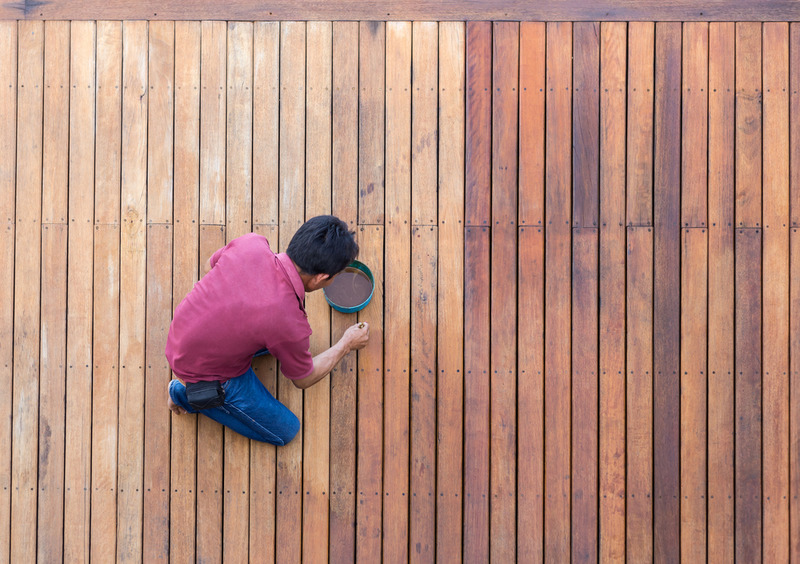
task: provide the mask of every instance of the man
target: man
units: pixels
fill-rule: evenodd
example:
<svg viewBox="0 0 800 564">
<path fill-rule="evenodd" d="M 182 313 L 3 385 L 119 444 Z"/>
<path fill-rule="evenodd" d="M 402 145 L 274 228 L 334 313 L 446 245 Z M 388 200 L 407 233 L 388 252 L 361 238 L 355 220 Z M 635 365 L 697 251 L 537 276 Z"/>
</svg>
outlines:
<svg viewBox="0 0 800 564">
<path fill-rule="evenodd" d="M 265 237 L 253 233 L 237 238 L 211 256 L 204 276 L 176 308 L 166 344 L 166 356 L 173 371 L 179 379 L 170 381 L 168 406 L 176 414 L 200 412 L 243 435 L 256 440 L 282 445 L 290 442 L 299 430 L 298 418 L 270 394 L 257 378 L 250 365 L 253 356 L 267 351 L 280 361 L 281 371 L 299 388 L 304 389 L 320 381 L 350 351 L 363 348 L 369 339 L 369 326 L 365 323 L 351 326 L 334 346 L 312 358 L 309 349 L 310 328 L 304 306 L 305 293 L 326 287 L 358 255 L 358 247 L 346 224 L 334 216 L 320 216 L 311 219 L 298 229 L 285 253 L 274 254 Z"/>
</svg>

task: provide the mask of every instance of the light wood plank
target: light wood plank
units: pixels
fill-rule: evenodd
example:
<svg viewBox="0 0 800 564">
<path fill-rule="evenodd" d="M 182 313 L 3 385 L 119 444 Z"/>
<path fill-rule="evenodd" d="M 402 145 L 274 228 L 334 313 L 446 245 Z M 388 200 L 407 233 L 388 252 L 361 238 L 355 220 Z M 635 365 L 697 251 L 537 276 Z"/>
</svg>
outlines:
<svg viewBox="0 0 800 564">
<path fill-rule="evenodd" d="M 629 26 L 628 45 L 628 69 L 627 130 L 627 214 L 626 221 L 628 225 L 643 226 L 652 225 L 653 219 L 652 195 L 653 157 L 653 110 L 655 29 L 653 22 L 631 22 Z"/>
<path fill-rule="evenodd" d="M 255 22 L 253 30 L 253 148 L 252 159 L 253 223 L 261 225 L 277 225 L 279 208 L 279 152 L 280 84 L 279 62 L 280 52 L 280 25 L 276 22 Z M 277 244 L 277 239 L 270 240 Z"/>
<path fill-rule="evenodd" d="M 436 191 L 438 135 L 438 26 L 436 22 L 418 22 L 413 22 L 412 77 L 412 119 L 411 136 L 412 158 L 411 194 L 413 203 L 412 218 L 412 225 L 436 225 L 438 200 Z"/>
<path fill-rule="evenodd" d="M 201 50 L 200 165 L 200 177 L 201 189 L 207 196 L 200 199 L 200 224 L 205 225 L 225 225 L 225 220 L 226 124 L 227 90 L 225 86 L 227 51 L 227 28 L 225 22 L 217 21 L 202 21 Z"/>
<path fill-rule="evenodd" d="M 91 430 L 92 348 L 93 318 L 92 303 L 87 297 L 92 295 L 93 281 L 93 245 L 95 150 L 95 24 L 91 22 L 72 22 L 70 34 L 70 67 L 69 204 L 67 307 L 67 333 L 66 430 L 65 474 L 64 537 L 64 561 L 84 561 L 90 558 L 90 520 Z"/>
<path fill-rule="evenodd" d="M 736 227 L 760 227 L 762 220 L 761 216 L 762 136 L 762 51 L 761 47 L 762 37 L 761 31 L 762 27 L 760 23 L 736 23 L 736 91 L 736 168 L 736 185 Z"/>
<path fill-rule="evenodd" d="M 11 562 L 32 561 L 36 554 L 36 542 L 38 461 L 36 449 L 28 447 L 37 441 L 39 412 L 40 294 L 42 194 L 42 132 L 44 77 L 44 24 L 40 22 L 20 22 L 19 27 L 17 97 L 17 124 L 36 124 L 35 127 L 17 127 L 16 192 L 16 214 L 14 278 L 13 363 L 12 403 L 11 498 Z"/>
<path fill-rule="evenodd" d="M 791 223 L 790 244 L 790 385 L 790 453 L 789 486 L 790 508 L 789 554 L 792 561 L 800 561 L 800 427 L 798 417 L 800 413 L 800 369 L 798 351 L 800 351 L 800 312 L 798 298 L 800 294 L 800 253 L 800 245 L 796 234 L 800 213 L 800 172 L 800 121 L 793 118 L 790 122 L 790 219 Z M 800 25 L 793 22 L 790 26 L 790 79 L 790 115 L 795 117 L 800 109 L 800 73 L 796 72 L 800 65 Z"/>
<path fill-rule="evenodd" d="M 386 30 L 386 184 L 385 192 L 386 224 L 386 254 L 393 258 L 385 263 L 384 295 L 387 318 L 393 320 L 385 326 L 386 341 L 392 345 L 386 348 L 384 362 L 386 378 L 384 384 L 384 445 L 383 478 L 384 495 L 383 512 L 383 555 L 386 560 L 407 561 L 409 542 L 409 517 L 410 383 L 411 327 L 411 241 L 410 228 L 412 193 L 411 185 L 412 169 L 412 24 L 408 22 L 388 22 Z"/>
<path fill-rule="evenodd" d="M 382 22 L 361 22 L 359 29 L 359 132 L 358 143 L 359 165 L 359 193 L 358 224 L 384 224 L 384 202 L 385 98 L 385 83 L 386 25 Z"/>
</svg>

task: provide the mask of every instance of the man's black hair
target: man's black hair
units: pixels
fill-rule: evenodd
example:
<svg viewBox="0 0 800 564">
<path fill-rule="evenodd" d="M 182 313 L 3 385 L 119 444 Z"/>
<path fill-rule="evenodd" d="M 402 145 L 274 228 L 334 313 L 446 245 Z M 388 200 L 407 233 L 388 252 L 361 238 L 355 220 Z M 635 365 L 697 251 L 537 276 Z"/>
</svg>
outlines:
<svg viewBox="0 0 800 564">
<path fill-rule="evenodd" d="M 286 251 L 291 260 L 306 274 L 314 275 L 322 273 L 332 276 L 338 274 L 352 261 L 357 257 L 359 249 L 354 237 L 354 233 L 349 231 L 346 223 L 332 215 L 325 215 L 312 218 L 305 222 L 294 235 Z"/>
</svg>

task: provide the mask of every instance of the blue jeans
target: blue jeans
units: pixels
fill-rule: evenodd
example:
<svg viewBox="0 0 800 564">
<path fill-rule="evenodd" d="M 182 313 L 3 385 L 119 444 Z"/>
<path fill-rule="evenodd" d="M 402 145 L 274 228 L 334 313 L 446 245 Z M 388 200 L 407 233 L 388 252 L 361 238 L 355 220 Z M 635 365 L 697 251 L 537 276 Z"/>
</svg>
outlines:
<svg viewBox="0 0 800 564">
<path fill-rule="evenodd" d="M 251 367 L 247 372 L 222 384 L 225 391 L 225 399 L 222 406 L 198 411 L 241 435 L 255 440 L 281 446 L 291 441 L 299 430 L 300 424 L 298 418 L 286 407 L 273 397 L 256 376 Z M 189 413 L 199 413 L 188 403 L 185 386 L 178 380 L 172 379 L 169 385 L 169 393 L 174 403 L 185 409 Z"/>
</svg>

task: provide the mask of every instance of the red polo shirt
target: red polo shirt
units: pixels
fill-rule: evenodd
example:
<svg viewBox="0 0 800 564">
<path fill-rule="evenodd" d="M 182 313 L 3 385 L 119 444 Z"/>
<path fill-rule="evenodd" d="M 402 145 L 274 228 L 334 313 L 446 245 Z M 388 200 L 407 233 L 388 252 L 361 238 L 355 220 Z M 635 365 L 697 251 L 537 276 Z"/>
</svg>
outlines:
<svg viewBox="0 0 800 564">
<path fill-rule="evenodd" d="M 311 331 L 304 308 L 304 287 L 297 271 L 287 254 L 273 254 L 265 237 L 251 233 L 236 239 L 214 253 L 210 260 L 211 270 L 197 283 L 175 310 L 166 345 L 166 357 L 175 374 L 186 382 L 210 380 L 226 380 L 241 375 L 249 369 L 253 355 L 265 347 L 280 361 L 282 374 L 292 379 L 304 378 L 313 371 L 313 360 L 308 348 Z"/>
</svg>

